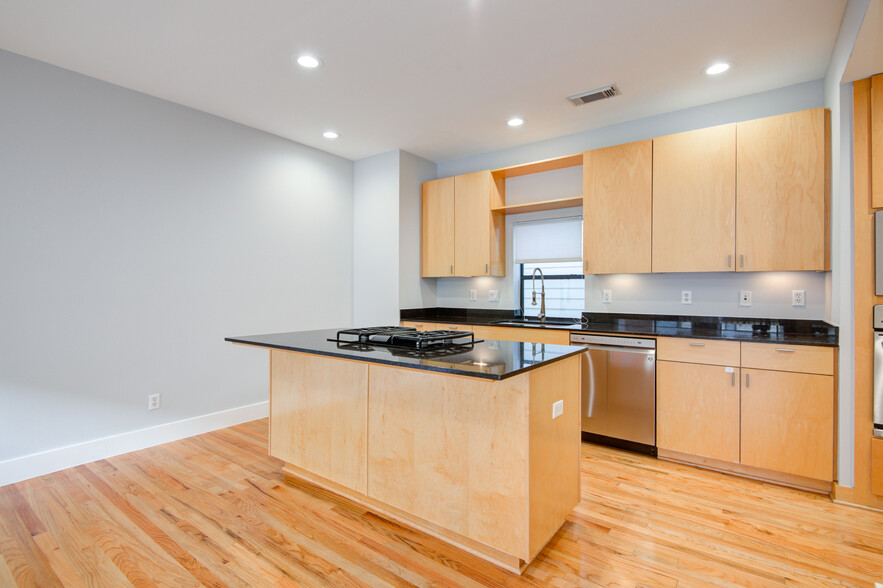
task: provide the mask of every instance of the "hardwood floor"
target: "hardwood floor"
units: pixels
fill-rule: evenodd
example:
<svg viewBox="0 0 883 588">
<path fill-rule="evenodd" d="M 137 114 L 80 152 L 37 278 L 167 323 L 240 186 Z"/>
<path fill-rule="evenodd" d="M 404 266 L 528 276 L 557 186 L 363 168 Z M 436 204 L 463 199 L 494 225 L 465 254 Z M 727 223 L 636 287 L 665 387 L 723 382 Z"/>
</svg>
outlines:
<svg viewBox="0 0 883 588">
<path fill-rule="evenodd" d="M 582 500 L 559 532 L 520 578 L 434 539 L 400 526 L 310 486 L 287 483 L 280 472 L 281 462 L 267 455 L 267 419 L 104 460 L 0 488 L 0 586 L 372 586 L 715 586 L 840 585 L 867 586 L 883 581 L 883 513 L 834 504 L 825 497 L 584 444 L 581 458 Z"/>
</svg>

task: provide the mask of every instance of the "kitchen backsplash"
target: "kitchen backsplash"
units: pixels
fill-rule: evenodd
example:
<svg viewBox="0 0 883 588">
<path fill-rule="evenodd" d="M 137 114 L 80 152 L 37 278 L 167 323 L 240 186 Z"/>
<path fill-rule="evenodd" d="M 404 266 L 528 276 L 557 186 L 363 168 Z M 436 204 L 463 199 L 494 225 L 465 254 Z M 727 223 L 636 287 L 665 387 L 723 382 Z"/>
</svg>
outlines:
<svg viewBox="0 0 883 588">
<path fill-rule="evenodd" d="M 586 311 L 628 313 L 775 318 L 826 319 L 826 286 L 827 272 L 719 272 L 715 273 L 626 274 L 586 276 Z M 437 280 L 437 306 L 444 307 L 512 309 L 518 307 L 513 278 L 478 277 L 474 278 L 443 278 Z M 805 307 L 792 307 L 792 290 L 805 290 Z M 751 291 L 751 306 L 740 306 L 740 291 Z M 601 303 L 601 290 L 612 290 L 612 303 Z M 489 302 L 488 290 L 499 290 L 500 302 Z M 682 291 L 691 292 L 692 304 L 681 304 Z M 477 301 L 469 301 L 469 291 L 472 287 L 477 290 Z"/>
</svg>

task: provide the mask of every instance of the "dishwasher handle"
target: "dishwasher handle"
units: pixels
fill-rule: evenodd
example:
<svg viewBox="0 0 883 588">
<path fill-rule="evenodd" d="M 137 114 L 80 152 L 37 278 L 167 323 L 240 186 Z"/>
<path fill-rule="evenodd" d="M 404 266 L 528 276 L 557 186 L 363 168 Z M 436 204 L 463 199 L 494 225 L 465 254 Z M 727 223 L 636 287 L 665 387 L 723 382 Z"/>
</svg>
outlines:
<svg viewBox="0 0 883 588">
<path fill-rule="evenodd" d="M 655 355 L 657 349 L 653 348 L 639 348 L 620 346 L 606 345 L 571 343 L 571 345 L 581 346 L 587 349 L 592 350 L 607 351 L 621 353 L 629 353 L 645 355 Z"/>
</svg>

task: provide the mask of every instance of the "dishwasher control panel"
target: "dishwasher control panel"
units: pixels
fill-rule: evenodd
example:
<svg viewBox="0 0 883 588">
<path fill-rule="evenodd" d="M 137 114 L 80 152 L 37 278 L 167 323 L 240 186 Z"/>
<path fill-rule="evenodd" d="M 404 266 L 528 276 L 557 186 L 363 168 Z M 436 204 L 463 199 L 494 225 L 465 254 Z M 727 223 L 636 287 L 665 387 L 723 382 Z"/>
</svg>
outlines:
<svg viewBox="0 0 883 588">
<path fill-rule="evenodd" d="M 644 339 L 640 338 L 582 334 L 572 333 L 570 339 L 570 344 L 606 345 L 611 346 L 656 349 L 656 339 Z"/>
</svg>

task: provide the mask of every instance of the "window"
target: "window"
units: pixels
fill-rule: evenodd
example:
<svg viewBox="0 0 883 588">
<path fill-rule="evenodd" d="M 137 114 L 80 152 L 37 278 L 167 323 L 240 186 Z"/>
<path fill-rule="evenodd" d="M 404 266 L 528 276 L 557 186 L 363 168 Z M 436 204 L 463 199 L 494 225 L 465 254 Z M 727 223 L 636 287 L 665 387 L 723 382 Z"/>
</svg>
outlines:
<svg viewBox="0 0 883 588">
<path fill-rule="evenodd" d="M 514 224 L 514 242 L 516 274 L 520 276 L 519 285 L 521 308 L 525 316 L 536 316 L 540 310 L 541 283 L 536 283 L 536 306 L 532 305 L 533 294 L 533 273 L 536 267 L 541 270 L 544 277 L 546 297 L 546 316 L 553 318 L 579 318 L 584 309 L 585 301 L 585 279 L 582 273 L 582 217 L 569 217 L 537 221 L 519 222 Z"/>
<path fill-rule="evenodd" d="M 532 276 L 535 268 L 539 267 L 544 276 L 546 297 L 546 316 L 553 318 L 579 318 L 585 307 L 585 276 L 581 273 L 582 265 L 580 261 L 575 262 L 556 262 L 519 264 L 521 271 L 521 306 L 524 316 L 535 316 L 539 313 L 541 301 L 541 282 L 537 273 L 536 282 L 536 306 L 532 305 L 533 280 Z"/>
</svg>

